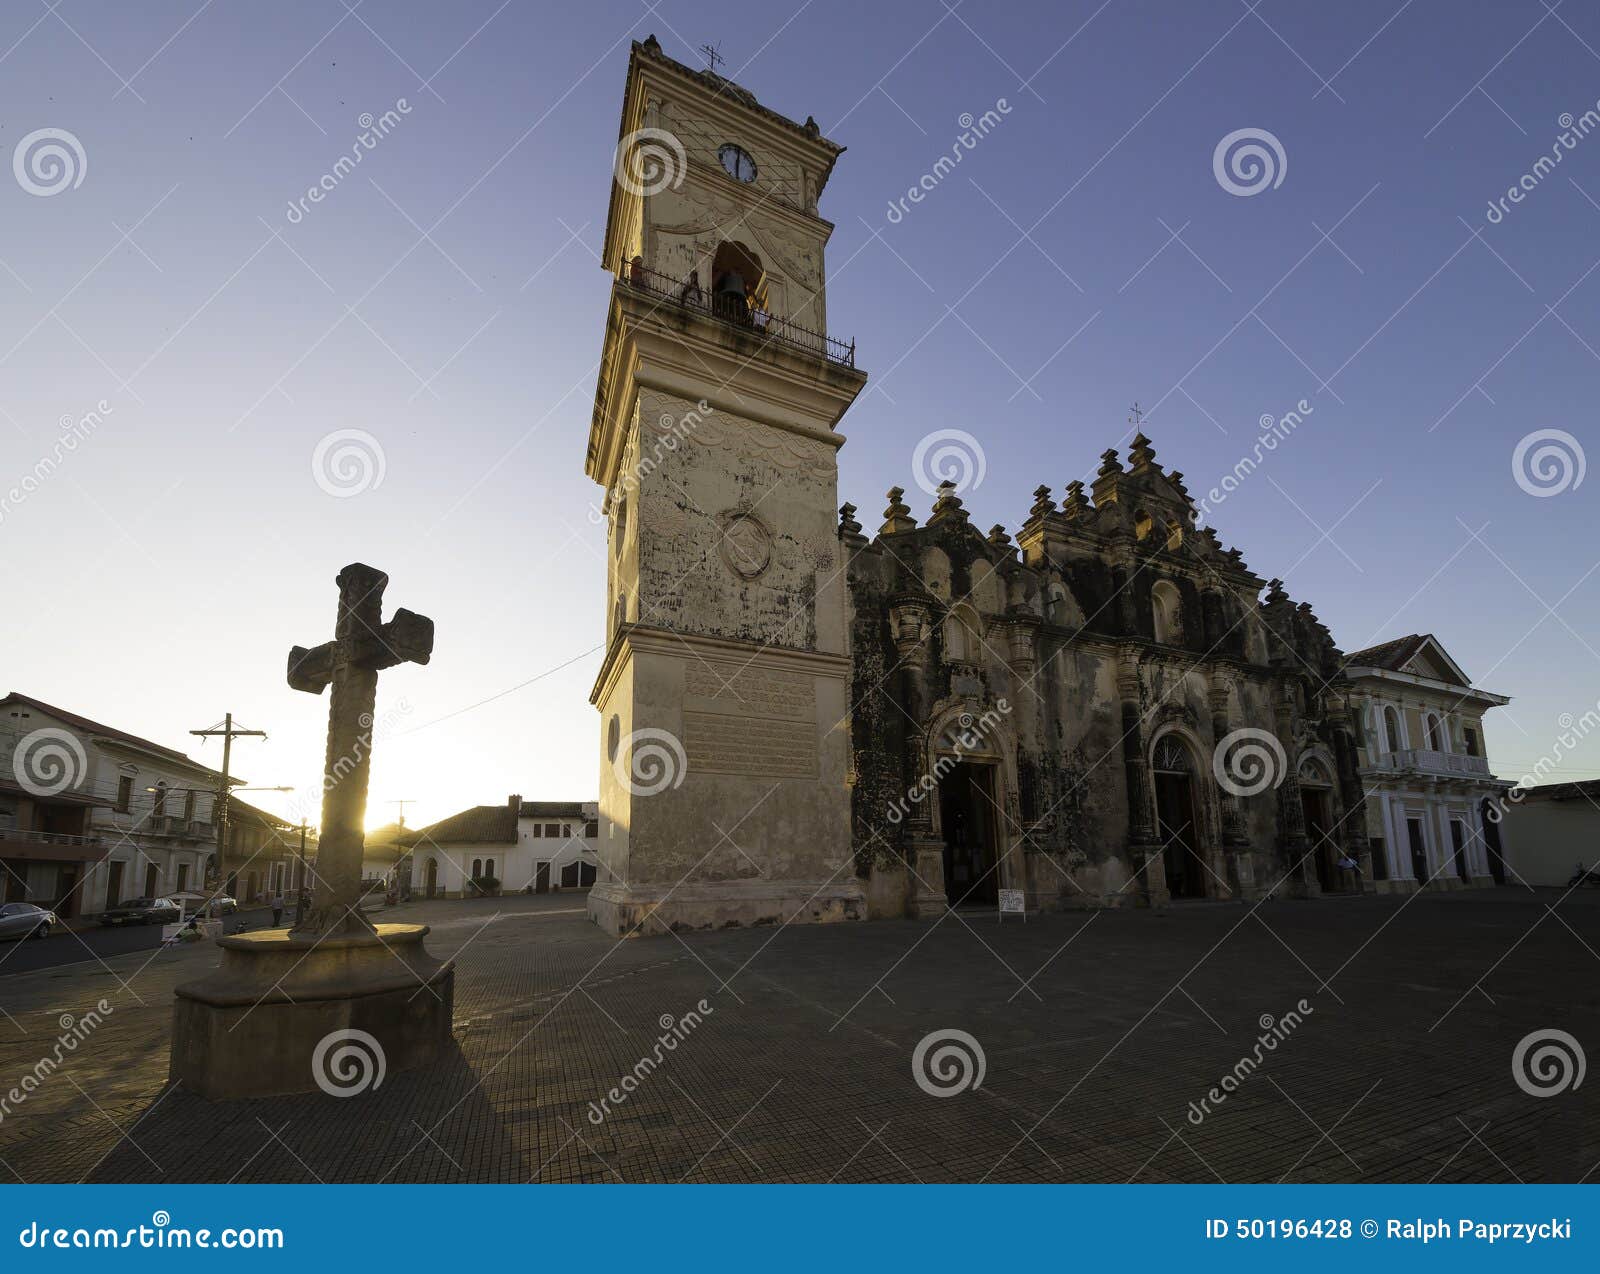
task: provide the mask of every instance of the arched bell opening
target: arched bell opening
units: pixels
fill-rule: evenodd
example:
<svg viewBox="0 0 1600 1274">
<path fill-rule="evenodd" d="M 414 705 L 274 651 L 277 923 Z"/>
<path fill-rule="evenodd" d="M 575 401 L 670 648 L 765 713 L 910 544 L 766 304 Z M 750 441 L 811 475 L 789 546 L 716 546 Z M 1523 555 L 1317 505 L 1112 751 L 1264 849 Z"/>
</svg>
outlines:
<svg viewBox="0 0 1600 1274">
<path fill-rule="evenodd" d="M 725 241 L 718 246 L 712 261 L 712 306 L 719 316 L 732 321 L 749 324 L 755 322 L 753 315 L 760 314 L 764 320 L 767 310 L 767 288 L 765 272 L 759 257 L 743 244 L 735 241 Z"/>
</svg>

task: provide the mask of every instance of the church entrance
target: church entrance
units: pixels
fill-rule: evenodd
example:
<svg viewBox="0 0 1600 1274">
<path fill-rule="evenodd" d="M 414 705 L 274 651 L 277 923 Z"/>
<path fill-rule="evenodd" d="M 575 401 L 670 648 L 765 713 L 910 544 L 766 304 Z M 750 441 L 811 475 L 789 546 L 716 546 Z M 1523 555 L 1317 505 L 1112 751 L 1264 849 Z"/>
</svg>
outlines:
<svg viewBox="0 0 1600 1274">
<path fill-rule="evenodd" d="M 999 880 L 996 854 L 994 766 L 960 761 L 944 775 L 939 784 L 940 817 L 944 840 L 944 874 L 947 899 L 950 905 L 975 904 L 996 905 Z"/>
<path fill-rule="evenodd" d="M 1298 773 L 1303 821 L 1319 884 L 1323 892 L 1347 892 L 1352 886 L 1352 874 L 1338 865 L 1343 853 L 1336 836 L 1333 815 L 1331 779 L 1318 761 L 1308 758 L 1301 765 Z"/>
<path fill-rule="evenodd" d="M 1169 735 L 1158 741 L 1152 764 L 1157 810 L 1157 831 L 1162 845 L 1167 887 L 1172 898 L 1202 898 L 1206 896 L 1205 871 L 1200 855 L 1197 810 L 1193 781 L 1193 765 L 1188 749 L 1174 736 Z"/>
</svg>

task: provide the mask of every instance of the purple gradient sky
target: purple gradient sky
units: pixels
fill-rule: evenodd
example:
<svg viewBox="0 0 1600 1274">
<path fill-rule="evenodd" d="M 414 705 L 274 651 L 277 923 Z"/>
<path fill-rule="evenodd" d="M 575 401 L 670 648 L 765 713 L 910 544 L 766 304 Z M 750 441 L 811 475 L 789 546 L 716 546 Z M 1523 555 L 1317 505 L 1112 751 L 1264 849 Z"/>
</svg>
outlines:
<svg viewBox="0 0 1600 1274">
<path fill-rule="evenodd" d="M 436 618 L 435 662 L 385 674 L 379 701 L 399 722 L 377 749 L 371 822 L 408 797 L 412 825 L 505 796 L 592 798 L 598 724 L 586 700 L 603 634 L 604 541 L 582 466 L 608 287 L 597 263 L 629 40 L 654 32 L 672 57 L 719 40 L 730 73 L 767 103 L 848 145 L 821 207 L 834 223 L 828 312 L 873 379 L 845 421 L 840 490 L 875 527 L 886 487 L 911 482 L 912 449 L 931 429 L 965 428 L 986 448 L 987 476 L 964 497 L 977 522 L 1017 528 L 1040 481 L 1059 491 L 1127 437 L 1128 404 L 1142 401 L 1158 454 L 1199 496 L 1249 450 L 1259 417 L 1311 402 L 1311 418 L 1212 518 L 1223 540 L 1314 607 L 1345 648 L 1431 629 L 1480 685 L 1515 697 L 1487 728 L 1495 769 L 1516 778 L 1600 695 L 1594 501 L 1600 478 L 1546 499 L 1515 483 L 1511 453 L 1529 431 L 1561 427 L 1590 444 L 1600 353 L 1600 136 L 1586 139 L 1498 226 L 1484 213 L 1600 94 L 1600 15 L 1574 3 L 1246 3 L 886 4 L 534 3 L 236 3 L 19 0 L 0 14 L 0 149 L 45 126 L 70 130 L 89 156 L 80 187 L 33 198 L 0 169 L 0 492 L 18 482 L 57 438 L 58 420 L 109 403 L 105 426 L 0 522 L 7 597 L 0 684 L 218 760 L 185 733 L 231 711 L 272 738 L 238 745 L 236 768 L 255 784 L 316 784 L 326 706 L 284 686 L 286 648 L 330 636 L 338 567 L 359 558 L 391 573 L 390 600 Z M 1289 156 L 1283 185 L 1246 199 L 1225 193 L 1211 171 L 1217 140 L 1246 126 L 1272 131 Z M 385 453 L 382 485 L 351 499 L 331 499 L 312 479 L 317 441 L 345 427 L 370 430 Z M 954 144 L 961 116 L 1003 99 L 1005 121 L 899 225 L 885 209 Z M 299 225 L 286 208 L 355 144 L 361 112 L 381 113 L 405 97 L 411 114 Z M 1600 742 L 1562 762 L 1562 778 L 1600 774 Z M 474 711 L 449 715 L 583 654 L 566 668 Z"/>
</svg>

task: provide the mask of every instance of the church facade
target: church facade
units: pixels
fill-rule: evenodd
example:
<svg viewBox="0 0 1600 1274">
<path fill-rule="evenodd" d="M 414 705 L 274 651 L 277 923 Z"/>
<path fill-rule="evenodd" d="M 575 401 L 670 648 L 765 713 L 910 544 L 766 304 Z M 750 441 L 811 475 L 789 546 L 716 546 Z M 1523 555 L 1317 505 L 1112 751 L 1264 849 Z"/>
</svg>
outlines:
<svg viewBox="0 0 1600 1274">
<path fill-rule="evenodd" d="M 994 903 L 1000 889 L 1024 891 L 1028 907 L 1163 904 L 1175 898 L 1256 898 L 1264 889 L 1299 895 L 1359 889 L 1370 871 L 1354 721 L 1338 649 L 1311 609 L 1255 575 L 1209 528 L 1199 531 L 1180 474 L 1164 471 L 1142 432 L 1123 463 L 1108 450 L 1090 490 L 1074 481 L 1059 506 L 1042 486 L 1015 541 L 998 525 L 985 535 L 972 525 L 953 485 L 944 484 L 922 526 L 895 489 L 877 535 L 869 541 L 847 505 L 841 526 L 850 583 L 854 769 L 852 824 L 858 857 L 887 879 L 873 898 L 878 912 L 935 916 L 954 903 Z"/>
<path fill-rule="evenodd" d="M 1180 474 L 1160 464 L 1142 431 L 1124 456 L 1108 450 L 1093 481 L 1037 491 L 1016 532 L 976 529 L 952 484 L 916 513 L 896 488 L 870 536 L 837 489 L 842 418 L 865 384 L 852 343 L 828 337 L 825 249 L 832 230 L 817 204 L 842 147 L 765 107 L 731 80 L 671 60 L 653 38 L 632 46 L 602 262 L 612 281 L 586 464 L 608 529 L 607 652 L 590 698 L 600 714 L 599 880 L 588 899 L 589 917 L 612 933 L 940 915 L 953 905 L 1112 906 L 1369 890 L 1375 878 L 1363 777 L 1363 728 L 1345 658 L 1311 608 L 1260 577 L 1197 516 Z"/>
</svg>

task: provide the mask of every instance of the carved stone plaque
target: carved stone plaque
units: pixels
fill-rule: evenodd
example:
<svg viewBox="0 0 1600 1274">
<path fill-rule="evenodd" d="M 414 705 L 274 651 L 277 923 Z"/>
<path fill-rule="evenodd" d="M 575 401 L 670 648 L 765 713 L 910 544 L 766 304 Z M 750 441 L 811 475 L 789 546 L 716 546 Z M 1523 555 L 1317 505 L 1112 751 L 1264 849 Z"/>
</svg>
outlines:
<svg viewBox="0 0 1600 1274">
<path fill-rule="evenodd" d="M 810 676 L 759 671 L 734 665 L 708 665 L 696 663 L 685 668 L 684 728 L 689 771 L 781 778 L 817 778 L 819 770 L 814 681 Z"/>
</svg>

